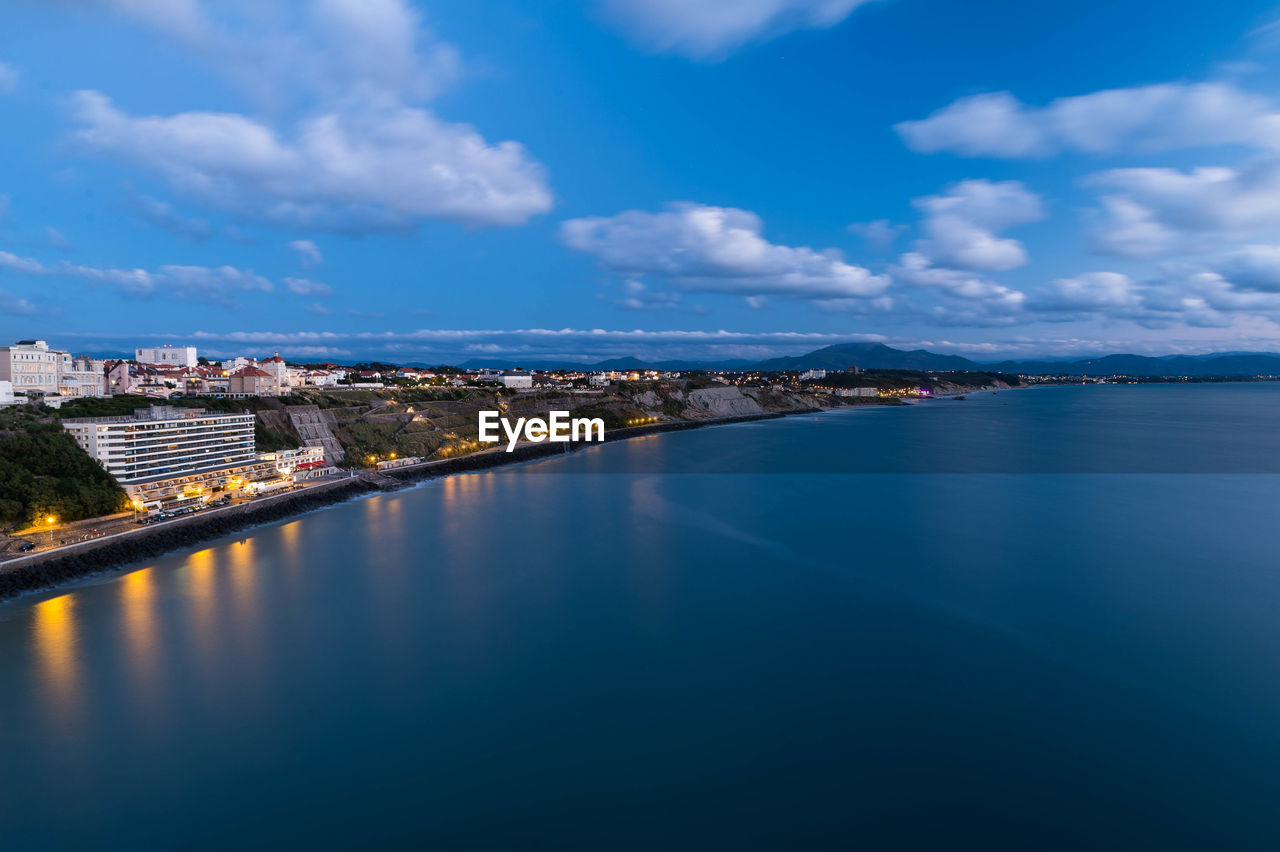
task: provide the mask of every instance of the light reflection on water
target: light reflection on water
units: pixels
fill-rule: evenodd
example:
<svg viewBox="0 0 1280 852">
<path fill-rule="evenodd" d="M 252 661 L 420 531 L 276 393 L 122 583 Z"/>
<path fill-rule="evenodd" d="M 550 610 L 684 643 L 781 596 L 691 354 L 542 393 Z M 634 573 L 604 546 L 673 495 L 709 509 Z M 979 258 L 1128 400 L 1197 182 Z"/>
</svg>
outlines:
<svg viewBox="0 0 1280 852">
<path fill-rule="evenodd" d="M 1280 478 L 1260 476 L 796 476 L 783 466 L 759 475 L 683 475 L 684 470 L 789 462 L 789 447 L 816 448 L 803 467 L 821 469 L 823 441 L 857 441 L 888 454 L 906 421 L 893 416 L 810 418 L 648 438 L 518 468 L 459 476 L 245 532 L 106 581 L 0 611 L 0 825 L 16 849 L 45 845 L 228 848 L 248 837 L 265 846 L 522 845 L 597 822 L 596 848 L 611 846 L 608 827 L 634 826 L 636 846 L 748 846 L 753 838 L 786 839 L 798 813 L 822 836 L 936 848 L 1022 815 L 1029 826 L 1072 812 L 1074 840 L 1136 825 L 1152 846 L 1227 832 L 1226 847 L 1277 834 L 1279 676 L 1271 662 L 1280 643 L 1280 581 L 1267 531 L 1280 525 Z M 1051 397 L 1037 396 L 1030 420 L 992 402 L 989 456 L 1013 437 L 1032 443 Z M 1146 419 L 1192 418 L 1177 442 L 1221 440 L 1213 406 L 1189 407 L 1197 388 Z M 983 411 L 958 403 L 910 422 L 918 440 Z M 946 813 L 943 836 L 923 838 L 930 813 Z M 1038 453 L 1088 456 L 1092 447 L 1046 445 Z M 1164 452 L 1155 433 L 1132 452 Z M 1280 422 L 1265 405 L 1252 415 Z"/>
<path fill-rule="evenodd" d="M 159 600 L 156 588 L 155 569 L 144 569 L 125 574 L 119 581 L 119 605 L 123 636 L 123 666 L 129 673 L 128 685 L 131 702 L 139 716 L 137 720 L 139 726 L 158 723 L 168 694 L 161 657 L 171 645 L 163 635 L 158 608 Z"/>
<path fill-rule="evenodd" d="M 35 652 L 43 702 L 51 716 L 69 723 L 81 713 L 82 690 L 80 680 L 80 661 L 76 646 L 75 600 L 71 594 L 62 594 L 36 604 L 32 609 L 31 628 L 31 646 Z"/>
</svg>

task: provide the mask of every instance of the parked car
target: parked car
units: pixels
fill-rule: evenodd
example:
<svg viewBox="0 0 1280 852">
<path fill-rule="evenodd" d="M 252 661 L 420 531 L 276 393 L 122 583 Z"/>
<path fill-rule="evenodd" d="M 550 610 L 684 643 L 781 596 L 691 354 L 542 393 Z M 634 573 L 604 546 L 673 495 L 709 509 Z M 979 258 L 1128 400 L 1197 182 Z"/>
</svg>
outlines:
<svg viewBox="0 0 1280 852">
<path fill-rule="evenodd" d="M 32 551 L 36 549 L 36 545 L 29 542 L 22 545 L 18 548 L 20 552 L 28 552 Z"/>
</svg>

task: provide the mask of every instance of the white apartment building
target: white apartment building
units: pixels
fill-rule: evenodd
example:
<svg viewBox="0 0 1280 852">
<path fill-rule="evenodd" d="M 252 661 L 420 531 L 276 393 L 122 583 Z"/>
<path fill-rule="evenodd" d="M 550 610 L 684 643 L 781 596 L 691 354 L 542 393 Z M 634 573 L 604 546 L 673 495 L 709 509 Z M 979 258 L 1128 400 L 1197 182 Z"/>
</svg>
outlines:
<svg viewBox="0 0 1280 852">
<path fill-rule="evenodd" d="M 13 404 L 15 400 L 12 383 L 8 381 L 0 381 L 0 405 L 6 405 Z"/>
<path fill-rule="evenodd" d="M 125 489 L 133 500 L 147 501 L 159 499 L 188 491 L 199 492 L 224 487 L 237 470 L 255 464 L 255 418 L 252 413 L 218 414 L 199 409 L 154 405 L 135 411 L 132 416 L 69 419 L 62 421 L 64 427 L 84 450 L 97 460 Z"/>
<path fill-rule="evenodd" d="M 825 379 L 827 375 L 827 371 L 823 369 L 810 369 L 800 374 L 800 380 L 816 380 Z"/>
<path fill-rule="evenodd" d="M 521 389 L 531 389 L 533 385 L 533 381 L 532 374 L 524 371 L 509 370 L 503 372 L 498 379 L 506 388 Z"/>
<path fill-rule="evenodd" d="M 140 347 L 135 350 L 135 360 L 143 364 L 147 364 L 186 367 L 195 367 L 198 363 L 197 349 L 193 346 L 178 347 L 168 345 L 157 347 Z"/>
<path fill-rule="evenodd" d="M 64 356 L 70 357 L 69 353 L 52 350 L 44 340 L 22 340 L 12 346 L 0 347 L 0 381 L 7 381 L 11 383 L 15 392 L 35 395 L 54 394 L 58 393 L 58 375 Z"/>
</svg>

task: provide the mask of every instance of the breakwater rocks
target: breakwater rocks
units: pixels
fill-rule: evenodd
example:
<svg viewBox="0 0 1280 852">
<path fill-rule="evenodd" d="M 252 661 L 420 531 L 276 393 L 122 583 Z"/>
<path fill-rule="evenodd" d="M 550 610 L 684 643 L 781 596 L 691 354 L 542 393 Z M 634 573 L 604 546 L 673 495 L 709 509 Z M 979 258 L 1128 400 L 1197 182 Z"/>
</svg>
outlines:
<svg viewBox="0 0 1280 852">
<path fill-rule="evenodd" d="M 0 602 L 30 592 L 52 588 L 71 581 L 161 556 L 173 551 L 192 547 L 209 540 L 253 526 L 282 519 L 377 490 L 377 486 L 360 476 L 317 485 L 300 491 L 174 520 L 115 536 L 74 545 L 54 551 L 36 554 L 0 564 Z"/>
</svg>

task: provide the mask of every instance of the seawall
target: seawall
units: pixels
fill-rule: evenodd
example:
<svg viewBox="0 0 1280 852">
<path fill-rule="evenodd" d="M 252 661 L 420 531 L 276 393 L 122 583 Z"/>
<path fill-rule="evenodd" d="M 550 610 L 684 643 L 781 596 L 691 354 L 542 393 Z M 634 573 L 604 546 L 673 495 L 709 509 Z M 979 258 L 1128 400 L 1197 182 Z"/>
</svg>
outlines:
<svg viewBox="0 0 1280 852">
<path fill-rule="evenodd" d="M 316 485 L 309 488 L 139 528 L 125 533 L 66 546 L 57 550 L 34 554 L 0 563 L 0 601 L 35 591 L 52 588 L 71 581 L 157 557 L 253 526 L 282 519 L 379 489 L 359 476 Z"/>
</svg>

